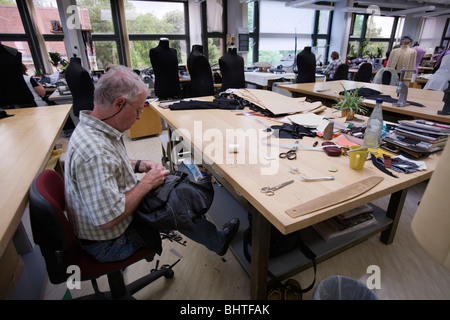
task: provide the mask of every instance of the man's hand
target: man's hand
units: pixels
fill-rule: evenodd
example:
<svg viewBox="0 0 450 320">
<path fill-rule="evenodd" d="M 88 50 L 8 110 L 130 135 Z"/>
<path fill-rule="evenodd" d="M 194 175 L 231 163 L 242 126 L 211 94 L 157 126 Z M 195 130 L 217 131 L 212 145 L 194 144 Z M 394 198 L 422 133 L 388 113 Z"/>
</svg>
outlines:
<svg viewBox="0 0 450 320">
<path fill-rule="evenodd" d="M 139 184 L 145 184 L 147 191 L 149 191 L 157 187 L 163 183 L 166 177 L 171 171 L 167 170 L 161 165 L 151 161 L 144 161 L 140 164 L 143 168 L 145 163 L 145 171 L 142 172 L 146 172 L 145 176 L 140 180 Z"/>
<path fill-rule="evenodd" d="M 139 172 L 147 172 L 154 169 L 164 169 L 164 167 L 162 165 L 152 161 L 148 160 L 142 160 L 139 167 Z"/>
</svg>

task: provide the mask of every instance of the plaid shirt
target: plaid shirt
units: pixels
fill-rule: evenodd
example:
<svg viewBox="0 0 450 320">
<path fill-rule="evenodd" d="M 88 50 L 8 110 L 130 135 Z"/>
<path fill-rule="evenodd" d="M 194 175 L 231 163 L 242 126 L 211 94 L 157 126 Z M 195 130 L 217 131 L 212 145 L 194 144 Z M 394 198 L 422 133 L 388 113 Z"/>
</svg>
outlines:
<svg viewBox="0 0 450 320">
<path fill-rule="evenodd" d="M 333 79 L 335 71 L 336 71 L 337 67 L 341 64 L 342 64 L 341 60 L 337 59 L 335 60 L 333 60 L 326 68 L 323 72 L 326 75 L 329 71 L 330 73 L 329 78 L 332 79 Z"/>
<path fill-rule="evenodd" d="M 137 179 L 134 173 L 122 140 L 123 134 L 98 119 L 90 116 L 90 112 L 80 112 L 80 121 L 71 137 L 66 155 L 65 168 L 65 190 L 68 215 L 76 236 L 82 239 L 95 240 L 106 240 L 113 239 L 121 235 L 131 222 L 132 216 L 128 217 L 109 230 L 103 230 L 99 226 L 108 222 L 122 214 L 125 208 L 125 193 L 131 190 L 137 183 Z"/>
</svg>

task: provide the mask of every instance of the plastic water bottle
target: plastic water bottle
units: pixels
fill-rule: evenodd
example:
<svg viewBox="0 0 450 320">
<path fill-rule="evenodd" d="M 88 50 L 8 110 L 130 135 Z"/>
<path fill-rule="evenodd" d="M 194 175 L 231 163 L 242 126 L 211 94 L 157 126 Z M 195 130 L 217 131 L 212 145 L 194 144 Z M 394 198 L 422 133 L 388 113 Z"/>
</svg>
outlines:
<svg viewBox="0 0 450 320">
<path fill-rule="evenodd" d="M 380 146 L 381 134 L 382 136 L 383 118 L 382 107 L 383 99 L 376 99 L 376 105 L 373 110 L 369 118 L 367 123 L 367 127 L 364 134 L 364 146 L 376 149 Z"/>
</svg>

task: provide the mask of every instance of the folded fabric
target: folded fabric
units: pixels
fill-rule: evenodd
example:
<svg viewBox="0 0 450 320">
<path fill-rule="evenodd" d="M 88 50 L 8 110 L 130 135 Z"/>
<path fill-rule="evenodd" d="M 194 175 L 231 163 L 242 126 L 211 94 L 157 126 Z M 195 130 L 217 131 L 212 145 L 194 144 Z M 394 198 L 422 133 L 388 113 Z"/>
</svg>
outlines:
<svg viewBox="0 0 450 320">
<path fill-rule="evenodd" d="M 285 123 L 287 124 L 279 125 L 274 125 L 270 127 L 274 130 L 274 136 L 278 138 L 287 138 L 302 139 L 304 135 L 305 136 L 313 137 L 317 136 L 315 135 L 317 134 L 310 129 L 300 125 L 296 124 L 291 124 Z"/>
<path fill-rule="evenodd" d="M 204 109 L 214 109 L 237 110 L 243 109 L 243 108 L 238 101 L 231 99 L 217 99 L 217 98 L 212 101 L 191 100 L 174 103 L 169 106 L 170 110 L 183 110 Z"/>
</svg>

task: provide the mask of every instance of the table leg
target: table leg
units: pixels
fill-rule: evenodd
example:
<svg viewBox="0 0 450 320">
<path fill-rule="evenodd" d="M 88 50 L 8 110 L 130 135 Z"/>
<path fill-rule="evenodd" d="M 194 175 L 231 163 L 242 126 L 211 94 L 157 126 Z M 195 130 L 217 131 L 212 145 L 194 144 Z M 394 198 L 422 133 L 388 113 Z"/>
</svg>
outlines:
<svg viewBox="0 0 450 320">
<path fill-rule="evenodd" d="M 270 237 L 271 229 L 271 224 L 266 218 L 255 209 L 251 212 L 252 216 L 252 244 L 251 257 L 252 255 L 251 264 L 251 298 L 257 300 L 263 300 L 267 299 L 268 266 L 269 260 Z"/>
<path fill-rule="evenodd" d="M 400 218 L 403 207 L 406 197 L 408 189 L 404 189 L 402 190 L 391 194 L 390 200 L 388 206 L 386 213 L 386 216 L 394 220 L 393 221 L 390 227 L 382 232 L 380 236 L 381 241 L 386 244 L 390 244 L 393 242 L 394 238 Z"/>
</svg>

